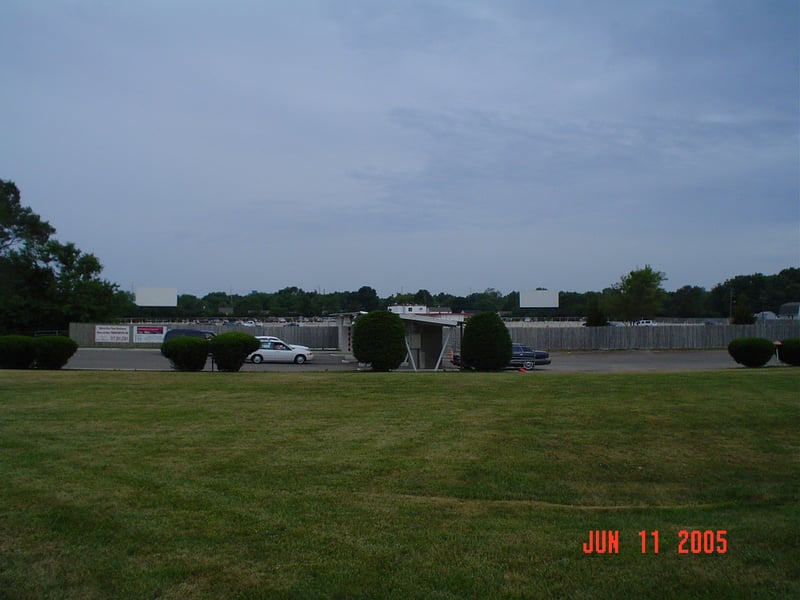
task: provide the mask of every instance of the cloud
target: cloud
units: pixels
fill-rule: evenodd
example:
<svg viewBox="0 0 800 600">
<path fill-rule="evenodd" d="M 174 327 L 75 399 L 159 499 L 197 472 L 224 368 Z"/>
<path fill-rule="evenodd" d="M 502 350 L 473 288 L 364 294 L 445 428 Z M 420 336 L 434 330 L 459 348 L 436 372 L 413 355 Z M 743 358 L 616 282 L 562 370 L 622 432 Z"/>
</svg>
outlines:
<svg viewBox="0 0 800 600">
<path fill-rule="evenodd" d="M 423 288 L 461 293 L 470 289 L 530 287 L 528 281 L 575 290 L 600 289 L 641 263 L 666 271 L 671 283 L 709 286 L 740 272 L 773 272 L 798 263 L 798 49 L 796 4 L 703 1 L 659 3 L 417 1 L 387 4 L 362 1 L 273 3 L 154 2 L 105 4 L 82 0 L 41 4 L 12 1 L 0 6 L 0 21 L 8 25 L 0 41 L 0 69 L 10 93 L 0 97 L 0 162 L 22 190 L 24 201 L 58 228 L 60 237 L 98 255 L 112 281 L 176 286 L 199 293 L 215 289 L 269 290 L 291 285 L 345 289 L 371 285 L 382 292 Z"/>
</svg>

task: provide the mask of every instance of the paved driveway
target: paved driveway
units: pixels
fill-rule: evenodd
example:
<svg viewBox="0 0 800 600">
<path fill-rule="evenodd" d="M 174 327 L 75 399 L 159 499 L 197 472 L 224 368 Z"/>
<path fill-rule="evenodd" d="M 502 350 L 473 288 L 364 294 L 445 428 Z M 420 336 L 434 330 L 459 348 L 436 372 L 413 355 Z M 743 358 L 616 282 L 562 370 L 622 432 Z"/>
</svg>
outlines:
<svg viewBox="0 0 800 600">
<path fill-rule="evenodd" d="M 537 367 L 534 371 L 544 373 L 575 372 L 631 372 L 654 371 L 686 371 L 742 368 L 731 359 L 726 350 L 708 350 L 704 351 L 604 351 L 551 353 L 552 365 Z M 169 361 L 163 357 L 158 349 L 102 349 L 80 348 L 67 365 L 65 369 L 130 370 L 170 370 Z M 296 372 L 323 371 L 353 371 L 358 369 L 358 364 L 349 359 L 341 352 L 316 351 L 314 361 L 302 365 L 288 364 L 245 364 L 242 371 L 273 371 Z M 445 358 L 444 367 L 448 370 L 456 370 Z M 211 370 L 210 360 L 205 369 Z M 778 364 L 774 359 L 770 366 Z"/>
</svg>

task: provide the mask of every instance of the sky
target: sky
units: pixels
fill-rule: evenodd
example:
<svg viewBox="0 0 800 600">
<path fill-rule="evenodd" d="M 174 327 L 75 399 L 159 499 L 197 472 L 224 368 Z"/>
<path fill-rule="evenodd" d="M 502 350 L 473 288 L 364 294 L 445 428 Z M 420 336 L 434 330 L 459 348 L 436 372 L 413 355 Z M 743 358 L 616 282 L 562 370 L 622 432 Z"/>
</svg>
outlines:
<svg viewBox="0 0 800 600">
<path fill-rule="evenodd" d="M 800 12 L 796 0 L 225 0 L 2 0 L 0 12 L 0 178 L 17 183 L 23 202 L 57 229 L 56 238 L 97 256 L 104 267 L 102 277 L 129 291 L 142 287 L 176 287 L 180 294 L 272 292 L 291 286 L 328 293 L 372 286 L 381 297 L 420 290 L 464 295 L 492 288 L 504 293 L 541 288 L 582 292 L 608 288 L 628 272 L 649 265 L 665 274 L 668 291 L 687 285 L 709 288 L 737 275 L 771 274 L 800 265 Z"/>
</svg>

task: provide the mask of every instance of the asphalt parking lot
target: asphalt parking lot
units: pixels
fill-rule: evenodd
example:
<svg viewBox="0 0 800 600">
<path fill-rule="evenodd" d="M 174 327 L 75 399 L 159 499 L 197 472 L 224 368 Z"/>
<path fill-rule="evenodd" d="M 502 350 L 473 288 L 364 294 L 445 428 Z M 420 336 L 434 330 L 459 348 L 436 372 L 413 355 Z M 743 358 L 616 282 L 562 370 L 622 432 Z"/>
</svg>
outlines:
<svg viewBox="0 0 800 600">
<path fill-rule="evenodd" d="M 579 372 L 636 372 L 659 371 L 692 371 L 742 368 L 734 362 L 726 350 L 706 350 L 702 351 L 600 351 L 551 353 L 552 365 L 536 367 L 535 372 L 548 373 Z M 158 349 L 106 349 L 80 348 L 67 365 L 65 369 L 100 370 L 131 370 L 170 371 L 169 361 L 163 357 Z M 303 365 L 289 364 L 245 364 L 241 371 L 274 372 L 357 371 L 359 367 L 358 363 L 348 358 L 345 353 L 338 351 L 315 351 L 314 360 Z M 443 367 L 444 371 L 458 370 L 445 357 Z M 205 370 L 210 371 L 212 367 L 209 359 Z M 778 365 L 777 358 L 767 366 Z"/>
</svg>

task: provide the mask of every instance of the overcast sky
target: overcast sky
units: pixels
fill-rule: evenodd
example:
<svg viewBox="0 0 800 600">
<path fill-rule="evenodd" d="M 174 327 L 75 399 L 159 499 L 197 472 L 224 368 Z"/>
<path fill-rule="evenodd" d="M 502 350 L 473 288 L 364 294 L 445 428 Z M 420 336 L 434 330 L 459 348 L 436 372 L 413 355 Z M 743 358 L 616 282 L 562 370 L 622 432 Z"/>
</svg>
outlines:
<svg viewBox="0 0 800 600">
<path fill-rule="evenodd" d="M 689 284 L 709 288 L 733 276 L 800 266 L 799 30 L 797 0 L 482 0 L 225 0 L 2 0 L 0 12 L 0 178 L 16 182 L 24 203 L 57 228 L 56 238 L 96 255 L 104 266 L 103 276 L 128 291 L 138 287 L 176 287 L 180 293 L 275 291 L 288 286 L 329 292 L 371 286 L 382 296 L 422 289 L 464 295 L 491 287 L 505 293 L 542 287 L 566 291 L 601 290 L 646 263 L 666 274 L 670 291 Z"/>
</svg>

